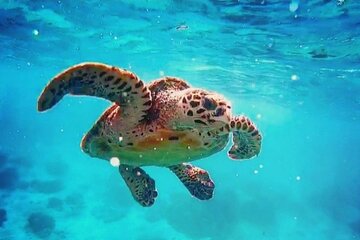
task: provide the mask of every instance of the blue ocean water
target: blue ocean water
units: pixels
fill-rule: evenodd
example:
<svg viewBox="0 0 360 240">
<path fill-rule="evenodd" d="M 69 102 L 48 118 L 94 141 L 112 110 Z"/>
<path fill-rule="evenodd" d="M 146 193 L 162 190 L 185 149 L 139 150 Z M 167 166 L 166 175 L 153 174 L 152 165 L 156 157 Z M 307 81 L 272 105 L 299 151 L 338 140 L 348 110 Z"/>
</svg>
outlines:
<svg viewBox="0 0 360 240">
<path fill-rule="evenodd" d="M 88 239 L 181 240 L 189 239 L 210 240 L 267 239 L 318 240 L 329 239 L 344 240 L 360 238 L 360 40 L 360 2 L 353 0 L 243 0 L 186 0 L 58 1 L 0 0 L 0 127 L 0 239 Z M 192 85 L 221 93 L 232 102 L 235 114 L 246 114 L 256 123 L 264 137 L 260 156 L 251 160 L 242 162 L 230 160 L 226 153 L 228 148 L 212 156 L 193 163 L 209 171 L 216 185 L 215 195 L 210 201 L 200 201 L 192 197 L 177 178 L 166 168 L 147 167 L 146 171 L 155 179 L 159 194 L 153 207 L 144 208 L 134 201 L 118 171 L 106 162 L 87 156 L 79 148 L 80 140 L 110 103 L 101 99 L 85 97 L 66 97 L 51 111 L 40 113 L 36 110 L 37 98 L 48 81 L 61 70 L 84 61 L 102 62 L 131 70 L 147 82 L 165 75 L 181 77 Z"/>
</svg>

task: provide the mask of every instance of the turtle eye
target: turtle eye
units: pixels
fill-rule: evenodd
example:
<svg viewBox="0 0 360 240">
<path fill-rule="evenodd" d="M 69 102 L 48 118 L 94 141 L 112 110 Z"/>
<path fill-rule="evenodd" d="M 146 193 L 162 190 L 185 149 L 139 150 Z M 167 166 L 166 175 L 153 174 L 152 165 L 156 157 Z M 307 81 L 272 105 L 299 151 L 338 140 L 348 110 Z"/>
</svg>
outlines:
<svg viewBox="0 0 360 240">
<path fill-rule="evenodd" d="M 218 108 L 215 110 L 216 111 L 212 113 L 212 115 L 217 117 L 220 116 L 225 115 L 223 114 L 227 111 L 226 110 L 225 108 Z"/>
<path fill-rule="evenodd" d="M 214 110 L 216 109 L 217 105 L 216 101 L 212 98 L 204 97 L 203 102 L 202 104 L 205 109 L 210 110 Z"/>
</svg>

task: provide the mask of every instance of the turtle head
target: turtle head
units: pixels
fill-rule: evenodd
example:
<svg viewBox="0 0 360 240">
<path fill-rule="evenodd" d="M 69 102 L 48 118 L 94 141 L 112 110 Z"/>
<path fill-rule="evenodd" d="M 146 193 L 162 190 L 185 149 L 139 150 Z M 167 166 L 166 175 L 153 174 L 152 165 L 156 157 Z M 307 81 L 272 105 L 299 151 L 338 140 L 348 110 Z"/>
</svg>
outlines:
<svg viewBox="0 0 360 240">
<path fill-rule="evenodd" d="M 222 96 L 216 93 L 210 92 L 204 90 L 196 89 L 191 89 L 185 92 L 178 102 L 178 107 L 182 120 L 180 124 L 185 124 L 192 127 L 209 127 L 213 128 L 220 127 L 229 122 L 232 116 L 230 103 Z"/>
</svg>

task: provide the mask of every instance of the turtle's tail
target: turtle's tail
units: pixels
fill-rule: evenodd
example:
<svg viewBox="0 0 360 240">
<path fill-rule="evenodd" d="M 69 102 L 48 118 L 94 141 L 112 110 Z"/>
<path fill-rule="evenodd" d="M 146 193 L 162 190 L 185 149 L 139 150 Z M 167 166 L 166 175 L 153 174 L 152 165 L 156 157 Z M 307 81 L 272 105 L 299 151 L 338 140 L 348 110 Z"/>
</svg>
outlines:
<svg viewBox="0 0 360 240">
<path fill-rule="evenodd" d="M 262 137 L 255 125 L 250 119 L 245 116 L 237 116 L 232 118 L 230 122 L 230 127 L 233 133 L 233 144 L 231 148 L 228 153 L 228 156 L 232 159 L 238 159 L 240 160 L 249 159 L 259 154 L 261 146 Z"/>
</svg>

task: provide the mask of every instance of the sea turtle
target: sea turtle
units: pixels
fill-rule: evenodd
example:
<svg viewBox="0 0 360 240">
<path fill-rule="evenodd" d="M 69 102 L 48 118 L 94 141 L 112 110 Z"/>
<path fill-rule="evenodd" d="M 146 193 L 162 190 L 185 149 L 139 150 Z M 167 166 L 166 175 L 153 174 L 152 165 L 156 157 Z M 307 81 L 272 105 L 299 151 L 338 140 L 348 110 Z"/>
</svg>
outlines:
<svg viewBox="0 0 360 240">
<path fill-rule="evenodd" d="M 143 206 L 150 206 L 154 203 L 157 193 L 154 180 L 140 167 L 145 166 L 157 166 L 169 168 L 180 180 L 193 196 L 201 200 L 206 200 L 212 198 L 215 186 L 207 171 L 189 164 L 188 162 L 207 157 L 223 149 L 227 145 L 231 132 L 233 144 L 227 155 L 233 159 L 248 159 L 259 154 L 262 137 L 253 123 L 245 116 L 232 116 L 230 103 L 222 96 L 216 93 L 197 88 L 190 87 L 184 80 L 174 77 L 164 77 L 146 84 L 133 73 L 129 71 L 100 63 L 82 63 L 67 69 L 56 76 L 46 86 L 38 100 L 38 111 L 44 111 L 51 108 L 63 98 L 65 94 L 94 96 L 106 99 L 114 103 L 102 115 L 81 141 L 81 149 L 90 156 L 110 161 L 114 158 L 120 160 L 119 171 L 130 190 L 135 200 Z"/>
</svg>

